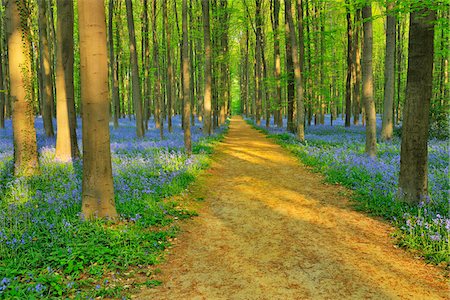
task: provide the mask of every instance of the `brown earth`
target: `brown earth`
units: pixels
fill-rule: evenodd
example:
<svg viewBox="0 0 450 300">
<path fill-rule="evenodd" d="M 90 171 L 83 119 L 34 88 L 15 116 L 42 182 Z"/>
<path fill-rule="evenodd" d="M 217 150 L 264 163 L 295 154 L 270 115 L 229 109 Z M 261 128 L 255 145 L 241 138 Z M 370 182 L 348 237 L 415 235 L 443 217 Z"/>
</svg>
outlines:
<svg viewBox="0 0 450 300">
<path fill-rule="evenodd" d="M 340 186 L 325 184 L 321 176 L 310 171 L 289 153 L 246 124 L 241 118 L 236 117 L 231 120 L 229 133 L 224 142 L 217 147 L 212 166 L 190 189 L 191 198 L 205 198 L 199 206 L 199 217 L 182 224 L 182 233 L 164 264 L 160 266 L 162 285 L 152 289 L 146 289 L 134 297 L 138 299 L 450 299 L 450 289 L 441 269 L 428 265 L 401 249 L 396 248 L 390 235 L 393 229 L 387 224 L 352 210 L 346 197 L 348 191 Z"/>
</svg>

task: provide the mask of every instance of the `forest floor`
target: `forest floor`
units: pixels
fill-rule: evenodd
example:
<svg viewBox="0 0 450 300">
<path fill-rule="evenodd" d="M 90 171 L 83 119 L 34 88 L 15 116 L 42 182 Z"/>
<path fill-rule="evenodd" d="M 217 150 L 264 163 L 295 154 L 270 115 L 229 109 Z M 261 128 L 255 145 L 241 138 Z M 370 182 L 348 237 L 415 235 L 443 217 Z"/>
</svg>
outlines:
<svg viewBox="0 0 450 300">
<path fill-rule="evenodd" d="M 324 183 L 324 178 L 301 164 L 294 156 L 251 127 L 240 117 L 233 117 L 226 140 L 217 146 L 211 169 L 203 173 L 189 190 L 190 206 L 199 211 L 199 217 L 181 224 L 182 231 L 170 252 L 165 263 L 159 266 L 162 272 L 156 276 L 164 283 L 157 287 L 143 290 L 133 298 L 139 299 L 369 299 L 449 299 L 450 288 L 442 270 L 430 265 L 395 246 L 390 234 L 394 229 L 388 224 L 353 210 L 349 198 L 349 191 L 341 186 Z"/>
</svg>

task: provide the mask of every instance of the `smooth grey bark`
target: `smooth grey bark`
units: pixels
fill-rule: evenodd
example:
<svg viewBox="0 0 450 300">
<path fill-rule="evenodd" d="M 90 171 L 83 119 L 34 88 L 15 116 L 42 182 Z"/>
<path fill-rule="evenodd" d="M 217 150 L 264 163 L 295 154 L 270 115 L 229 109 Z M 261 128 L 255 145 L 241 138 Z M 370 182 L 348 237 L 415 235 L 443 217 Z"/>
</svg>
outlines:
<svg viewBox="0 0 450 300">
<path fill-rule="evenodd" d="M 393 10 L 395 6 L 395 2 L 388 0 L 387 7 L 387 17 L 386 40 L 385 62 L 384 81 L 385 79 L 384 92 L 383 114 L 382 119 L 381 139 L 385 141 L 387 140 L 391 140 L 393 136 L 393 109 L 395 89 L 395 62 L 396 40 L 396 20 L 395 13 Z"/>
<path fill-rule="evenodd" d="M 376 157 L 376 115 L 374 98 L 373 75 L 372 57 L 373 55 L 373 43 L 372 14 L 372 9 L 371 5 L 366 5 L 362 10 L 362 16 L 364 20 L 363 29 L 364 35 L 362 71 L 362 80 L 363 100 L 365 109 L 366 131 L 366 139 L 365 152 L 371 157 Z"/>
<path fill-rule="evenodd" d="M 410 15 L 410 24 L 408 54 L 408 65 L 406 89 L 406 98 L 403 115 L 401 150 L 400 163 L 399 188 L 399 200 L 413 204 L 417 204 L 426 200 L 428 193 L 428 145 L 429 113 L 432 94 L 434 41 L 434 22 L 436 18 L 436 13 L 430 9 L 424 8 L 419 11 L 413 11 Z"/>
</svg>

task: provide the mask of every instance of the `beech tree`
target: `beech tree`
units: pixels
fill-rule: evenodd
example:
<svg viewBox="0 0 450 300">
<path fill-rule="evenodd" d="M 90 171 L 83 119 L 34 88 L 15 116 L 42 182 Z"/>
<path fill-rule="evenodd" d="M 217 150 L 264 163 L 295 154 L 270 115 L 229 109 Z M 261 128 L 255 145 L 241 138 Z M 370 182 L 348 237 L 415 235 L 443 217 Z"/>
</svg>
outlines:
<svg viewBox="0 0 450 300">
<path fill-rule="evenodd" d="M 74 98 L 74 43 L 73 39 L 74 31 L 74 23 L 73 0 L 57 0 L 57 40 L 56 83 L 56 97 L 57 133 L 55 158 L 61 161 L 67 162 L 80 156 L 77 142 L 76 129 L 75 103 Z"/>
<path fill-rule="evenodd" d="M 204 113 L 203 118 L 203 132 L 208 135 L 212 134 L 211 117 L 212 80 L 211 67 L 212 50 L 211 49 L 210 27 L 209 4 L 209 0 L 202 0 L 202 9 L 204 37 L 205 56 L 204 83 L 204 96 L 203 103 L 204 107 L 203 110 Z"/>
<path fill-rule="evenodd" d="M 365 109 L 366 131 L 366 141 L 365 152 L 371 157 L 376 157 L 376 115 L 373 91 L 373 81 L 372 52 L 373 45 L 372 14 L 372 5 L 365 5 L 362 10 L 362 16 L 364 20 L 363 28 L 364 34 L 363 50 L 362 75 L 363 80 L 362 84 L 363 94 L 363 100 Z"/>
<path fill-rule="evenodd" d="M 387 2 L 387 14 L 386 39 L 385 62 L 384 76 L 385 78 L 383 111 L 381 135 L 381 140 L 390 140 L 393 136 L 393 108 L 395 88 L 395 60 L 396 38 L 396 19 L 394 9 L 395 3 L 389 0 Z"/>
<path fill-rule="evenodd" d="M 425 7 L 410 13 L 410 23 L 408 53 L 408 64 L 406 94 L 406 98 L 403 115 L 399 184 L 400 200 L 413 204 L 417 204 L 426 199 L 428 192 L 428 139 L 430 103 L 432 95 L 432 81 L 434 46 L 434 22 L 436 18 L 436 12 L 429 8 Z"/>
<path fill-rule="evenodd" d="M 108 9 L 108 35 L 109 57 L 109 63 L 111 78 L 110 84 L 111 88 L 111 97 L 113 109 L 112 108 L 113 114 L 114 128 L 118 128 L 119 124 L 118 121 L 120 113 L 120 105 L 118 69 L 118 62 L 115 55 L 114 47 L 113 24 L 113 20 L 115 5 L 116 0 L 109 0 Z"/>
<path fill-rule="evenodd" d="M 353 62 L 352 58 L 353 48 L 353 34 L 351 14 L 350 7 L 350 1 L 346 0 L 345 5 L 346 3 L 346 9 L 347 31 L 347 66 L 346 85 L 345 108 L 345 128 L 350 126 L 351 118 L 352 96 L 351 98 L 352 89 L 351 91 L 352 74 Z"/>
<path fill-rule="evenodd" d="M 133 14 L 133 8 L 131 0 L 126 0 L 127 18 L 128 29 L 129 37 L 130 57 L 130 61 L 132 78 L 132 92 L 133 102 L 136 119 L 136 134 L 139 138 L 144 136 L 144 125 L 142 107 L 142 95 L 139 72 L 139 68 L 137 56 L 136 41 Z"/>
<path fill-rule="evenodd" d="M 191 95 L 190 91 L 191 87 L 189 67 L 190 67 L 189 56 L 188 32 L 187 15 L 187 0 L 183 0 L 182 3 L 182 50 L 183 56 L 182 63 L 183 85 L 183 123 L 184 139 L 185 149 L 189 156 L 192 152 L 191 135 L 190 123 L 191 105 L 190 101 Z"/>
<path fill-rule="evenodd" d="M 51 61 L 48 37 L 47 22 L 48 24 L 47 17 L 48 16 L 47 9 L 47 3 L 43 0 L 38 0 L 39 15 L 38 19 L 39 33 L 39 71 L 41 82 L 40 93 L 42 100 L 42 113 L 45 132 L 48 137 L 54 136 L 52 117 L 53 90 L 51 74 Z"/>
<path fill-rule="evenodd" d="M 87 219 L 98 218 L 116 218 L 117 214 L 115 206 L 110 147 L 109 121 L 108 85 L 107 46 L 104 0 L 78 0 L 80 51 L 81 99 L 83 106 L 82 124 L 83 152 L 82 212 Z"/>
<path fill-rule="evenodd" d="M 30 13 L 28 2 L 24 1 L 7 1 L 7 25 L 8 47 L 9 51 L 8 60 L 10 84 L 10 94 L 12 106 L 12 118 L 14 149 L 14 174 L 20 176 L 31 176 L 37 174 L 39 171 L 36 136 L 36 131 L 34 125 L 34 112 L 32 98 L 32 81 L 30 47 L 30 28 L 28 17 Z"/>
<path fill-rule="evenodd" d="M 167 124 L 169 132 L 173 131 L 172 125 L 173 95 L 172 87 L 174 83 L 173 74 L 172 58 L 171 51 L 172 53 L 171 46 L 171 29 L 169 25 L 168 19 L 167 6 L 167 2 L 162 0 L 162 5 L 164 25 L 165 30 L 166 38 L 165 37 L 166 43 L 167 75 L 167 79 L 165 83 L 166 90 L 167 106 L 167 118 L 168 122 Z"/>
<path fill-rule="evenodd" d="M 157 6 L 157 0 L 153 0 L 152 5 L 152 28 L 153 52 L 154 84 L 154 92 L 153 96 L 154 100 L 154 114 L 156 127 L 160 129 L 160 137 L 162 141 L 164 135 L 163 124 L 164 119 L 162 113 L 163 100 L 161 94 L 161 81 L 159 68 L 159 53 L 158 49 L 157 26 L 157 21 L 156 23 L 157 18 L 156 14 Z"/>
<path fill-rule="evenodd" d="M 285 11 L 289 28 L 289 32 L 291 43 L 291 48 L 292 58 L 294 69 L 294 74 L 296 85 L 297 122 L 296 127 L 297 133 L 297 137 L 299 141 L 303 142 L 305 138 L 304 135 L 304 95 L 303 84 L 301 76 L 301 68 L 299 58 L 299 53 L 296 36 L 295 35 L 295 30 L 292 13 L 292 4 L 290 0 L 285 0 Z"/>
<path fill-rule="evenodd" d="M 271 0 L 271 8 L 272 12 L 271 16 L 273 35 L 273 43 L 274 51 L 273 49 L 274 69 L 274 73 L 276 88 L 275 100 L 276 106 L 274 117 L 274 120 L 278 127 L 283 127 L 282 110 L 281 82 L 280 78 L 281 74 L 281 62 L 280 53 L 279 28 L 279 22 L 280 0 Z"/>
</svg>

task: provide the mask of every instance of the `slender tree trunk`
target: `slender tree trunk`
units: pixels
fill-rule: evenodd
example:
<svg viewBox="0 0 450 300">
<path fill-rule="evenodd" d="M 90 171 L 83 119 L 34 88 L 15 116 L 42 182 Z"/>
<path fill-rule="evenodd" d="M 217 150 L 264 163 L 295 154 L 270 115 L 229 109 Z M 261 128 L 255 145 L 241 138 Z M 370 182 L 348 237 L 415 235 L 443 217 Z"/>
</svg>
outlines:
<svg viewBox="0 0 450 300">
<path fill-rule="evenodd" d="M 29 28 L 28 17 L 30 13 L 27 2 L 19 1 L 9 1 L 7 5 L 7 24 L 9 70 L 10 80 L 10 95 L 12 99 L 12 117 L 14 152 L 14 173 L 18 176 L 32 176 L 39 172 L 37 148 L 36 135 L 36 131 L 34 125 L 34 111 L 32 101 L 32 95 L 31 64 L 29 56 L 30 50 Z"/>
<path fill-rule="evenodd" d="M 262 42 L 262 25 L 261 8 L 261 4 L 262 0 L 255 0 L 256 6 L 256 13 L 255 17 L 256 29 L 256 51 L 255 55 L 256 60 L 255 71 L 255 92 L 256 96 L 255 100 L 256 108 L 256 123 L 259 127 L 261 121 L 262 103 L 262 76 L 261 72 L 262 68 L 261 54 Z"/>
<path fill-rule="evenodd" d="M 204 98 L 203 103 L 204 107 L 203 112 L 204 110 L 203 123 L 204 121 L 203 129 L 203 133 L 208 135 L 212 134 L 211 117 L 211 109 L 212 85 L 211 62 L 211 47 L 210 28 L 209 5 L 209 0 L 202 0 L 202 11 L 204 31 L 205 62 L 204 77 L 205 82 L 204 91 Z"/>
<path fill-rule="evenodd" d="M 290 36 L 290 28 L 287 15 L 285 12 L 285 36 L 286 58 L 286 66 L 287 88 L 287 130 L 292 133 L 295 132 L 295 126 L 293 118 L 294 114 L 294 99 L 295 95 L 294 74 L 294 66 L 292 58 L 293 58 L 292 49 L 292 40 Z"/>
<path fill-rule="evenodd" d="M 193 38 L 193 34 L 192 34 L 194 27 L 193 15 L 192 11 L 193 9 L 192 4 L 192 0 L 189 0 L 188 11 L 189 17 L 189 21 L 188 25 L 190 29 L 188 37 L 189 45 L 189 60 L 190 82 L 190 96 L 191 126 L 195 126 L 195 116 L 196 112 L 195 99 L 195 77 L 196 71 L 194 67 L 194 55 Z"/>
<path fill-rule="evenodd" d="M 167 69 L 167 77 L 166 88 L 167 106 L 168 128 L 169 132 L 173 132 L 172 123 L 172 108 L 173 96 L 172 87 L 174 84 L 172 61 L 171 52 L 171 32 L 170 27 L 168 22 L 167 9 L 167 5 L 166 1 L 162 1 L 162 5 L 164 24 L 165 29 L 166 33 L 166 43 L 167 51 L 166 49 Z"/>
<path fill-rule="evenodd" d="M 156 14 L 157 4 L 157 0 L 153 0 L 152 19 L 153 30 L 152 34 L 153 42 L 153 58 L 154 76 L 155 82 L 154 91 L 155 123 L 156 127 L 160 129 L 160 137 L 162 141 L 164 135 L 163 132 L 163 119 L 161 111 L 163 100 L 161 96 L 161 81 L 159 71 L 159 54 L 158 47 Z"/>
<path fill-rule="evenodd" d="M 83 102 L 82 128 L 83 148 L 83 172 L 82 195 L 82 212 L 87 219 L 100 218 L 116 218 L 117 214 L 114 199 L 114 192 L 111 161 L 108 110 L 109 105 L 108 100 L 107 36 L 105 18 L 105 8 L 103 0 L 78 0 L 80 48 L 81 101 Z"/>
<path fill-rule="evenodd" d="M 183 59 L 182 63 L 183 69 L 183 110 L 184 120 L 183 125 L 185 150 L 189 156 L 192 152 L 190 123 L 191 106 L 190 100 L 190 83 L 189 60 L 189 45 L 188 40 L 187 7 L 187 0 L 182 0 L 182 22 L 183 44 L 182 50 L 183 52 Z"/>
<path fill-rule="evenodd" d="M 311 126 L 312 116 L 312 109 L 313 87 L 311 69 L 312 71 L 312 66 L 311 57 L 312 59 L 311 50 L 311 37 L 310 28 L 311 22 L 309 12 L 309 1 L 305 1 L 305 6 L 306 28 L 306 38 L 308 42 L 306 45 L 307 60 L 308 70 L 306 79 L 307 85 L 306 91 L 307 111 L 307 122 L 308 126 Z"/>
<path fill-rule="evenodd" d="M 428 193 L 428 184 L 427 180 L 428 166 L 428 151 L 427 147 L 428 139 L 430 102 L 432 95 L 432 80 L 434 45 L 434 22 L 436 18 L 436 13 L 430 9 L 425 8 L 418 11 L 413 11 L 410 15 L 410 29 L 409 33 L 407 86 L 406 87 L 406 99 L 404 108 L 402 134 L 400 167 L 399 184 L 399 192 L 401 200 L 413 204 L 417 204 L 422 201 L 425 201 Z"/>
<path fill-rule="evenodd" d="M 135 33 L 133 15 L 132 0 L 125 0 L 126 4 L 127 18 L 129 36 L 130 48 L 130 59 L 132 79 L 132 91 L 133 103 L 135 112 L 136 120 L 136 134 L 138 138 L 144 137 L 144 124 L 142 114 L 142 93 L 140 85 L 139 72 L 139 67 L 138 63 Z"/>
<path fill-rule="evenodd" d="M 52 85 L 51 70 L 51 59 L 49 47 L 47 27 L 47 3 L 43 0 L 39 0 L 38 7 L 39 5 L 39 16 L 38 20 L 39 26 L 39 48 L 40 52 L 39 58 L 40 72 L 42 83 L 41 95 L 42 99 L 42 113 L 45 132 L 47 137 L 53 137 L 54 135 L 52 116 L 53 89 Z"/>
<path fill-rule="evenodd" d="M 297 44 L 297 40 L 295 34 L 295 29 L 292 14 L 292 7 L 291 0 L 285 0 L 285 11 L 289 28 L 289 32 L 291 43 L 292 55 L 292 59 L 294 67 L 294 73 L 296 85 L 297 120 L 296 124 L 297 130 L 297 139 L 302 142 L 305 140 L 304 134 L 304 95 L 303 84 L 301 76 L 301 71 L 299 57 L 299 52 Z"/>
<path fill-rule="evenodd" d="M 398 124 L 400 123 L 401 115 L 401 91 L 402 91 L 401 87 L 402 79 L 401 81 L 403 69 L 402 71 L 403 51 L 403 47 L 402 36 L 403 38 L 402 29 L 402 23 L 400 19 L 397 23 L 397 28 L 398 26 L 397 33 L 397 41 L 396 45 L 397 47 L 396 51 L 397 57 L 396 55 L 397 65 L 397 99 L 395 111 L 396 111 L 395 116 L 396 116 L 395 123 Z"/>
<path fill-rule="evenodd" d="M 74 18 L 73 5 L 73 1 L 57 0 L 57 56 L 56 79 L 57 115 L 56 159 L 61 161 L 68 162 L 80 156 L 77 142 L 76 129 L 75 107 L 74 96 L 74 81 L 73 72 L 74 58 L 73 25 Z"/>
<path fill-rule="evenodd" d="M 143 75 L 143 80 L 142 78 L 143 85 L 142 90 L 143 88 L 143 118 L 144 128 L 147 132 L 148 128 L 148 123 L 151 115 L 150 110 L 151 89 L 150 74 L 151 63 L 150 58 L 149 35 L 149 29 L 148 6 L 148 0 L 144 0 L 143 5 L 143 9 L 142 13 L 143 17 L 142 28 L 142 37 L 141 41 L 142 47 L 142 53 Z"/>
<path fill-rule="evenodd" d="M 363 82 L 363 100 L 365 108 L 366 130 L 366 143 L 365 152 L 371 157 L 376 157 L 376 115 L 373 91 L 373 82 L 372 59 L 373 36 L 372 25 L 372 9 L 371 5 L 366 5 L 362 11 L 362 16 L 365 21 L 363 25 L 364 31 L 363 56 L 362 72 Z"/>
<path fill-rule="evenodd" d="M 275 122 L 280 129 L 283 126 L 282 111 L 281 79 L 280 81 L 281 73 L 281 66 L 280 49 L 279 26 L 279 22 L 280 0 L 271 0 L 272 12 L 272 24 L 274 43 L 273 41 L 274 49 L 274 65 L 275 89 L 275 100 L 276 108 L 274 116 Z"/>
<path fill-rule="evenodd" d="M 361 95 L 360 91 L 361 79 L 361 55 L 359 39 L 360 39 L 360 32 L 361 24 L 360 26 L 361 18 L 361 10 L 362 9 L 358 8 L 355 13 L 354 39 L 354 46 L 352 50 L 353 54 L 352 55 L 353 60 L 352 65 L 352 82 L 354 83 L 353 88 L 353 117 L 354 115 L 353 124 L 358 126 L 360 117 L 361 103 Z"/>
<path fill-rule="evenodd" d="M 108 33 L 109 55 L 110 76 L 111 80 L 111 94 L 112 98 L 114 123 L 114 128 L 118 128 L 119 110 L 120 102 L 119 94 L 118 71 L 116 60 L 116 57 L 114 53 L 114 47 L 113 26 L 114 4 L 115 0 L 109 0 L 109 4 Z"/>
<path fill-rule="evenodd" d="M 249 36 L 248 23 L 246 23 L 245 44 L 245 48 L 244 57 L 245 55 L 244 62 L 244 102 L 245 100 L 244 109 L 244 113 L 247 117 L 249 114 L 249 71 L 249 41 Z"/>
<path fill-rule="evenodd" d="M 3 41 L 4 43 L 4 28 L 3 24 L 4 20 L 4 15 L 3 11 L 0 11 L 0 129 L 6 128 L 5 127 L 5 111 L 6 89 L 4 84 L 5 82 L 5 77 L 3 68 L 6 63 L 4 53 L 5 53 L 4 48 Z"/>
<path fill-rule="evenodd" d="M 350 127 L 351 115 L 351 95 L 352 69 L 353 59 L 352 61 L 353 43 L 353 39 L 352 22 L 351 17 L 350 8 L 347 8 L 346 18 L 347 20 L 347 70 L 346 85 L 345 118 L 345 127 Z M 349 0 L 346 0 L 346 5 L 350 5 Z"/>
<path fill-rule="evenodd" d="M 384 94 L 384 100 L 381 135 L 381 139 L 385 141 L 387 140 L 391 140 L 393 135 L 393 108 L 395 89 L 395 65 L 396 33 L 396 19 L 393 10 L 396 2 L 389 2 L 392 0 L 387 0 L 387 17 L 386 40 L 385 65 L 385 70 L 384 75 L 385 79 Z"/>
<path fill-rule="evenodd" d="M 305 75 L 305 43 L 304 32 L 303 9 L 303 0 L 296 0 L 297 13 L 297 17 L 298 37 L 298 41 L 299 61 L 301 74 L 301 78 L 303 98 L 303 106 L 305 106 L 304 102 L 305 102 L 304 96 L 306 83 L 304 73 Z M 303 108 L 303 121 L 305 124 L 305 109 Z M 323 38 L 321 38 L 321 42 L 323 42 Z M 321 49 L 325 49 L 322 46 Z M 298 105 L 296 110 L 298 111 Z M 323 63 L 320 65 L 323 66 Z M 297 115 L 299 117 L 298 112 Z"/>
</svg>

